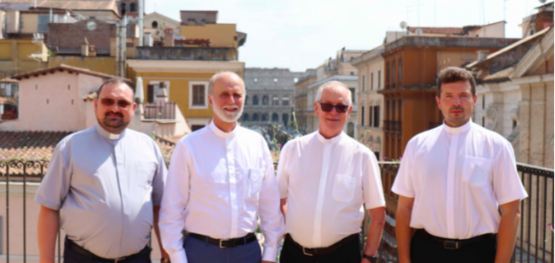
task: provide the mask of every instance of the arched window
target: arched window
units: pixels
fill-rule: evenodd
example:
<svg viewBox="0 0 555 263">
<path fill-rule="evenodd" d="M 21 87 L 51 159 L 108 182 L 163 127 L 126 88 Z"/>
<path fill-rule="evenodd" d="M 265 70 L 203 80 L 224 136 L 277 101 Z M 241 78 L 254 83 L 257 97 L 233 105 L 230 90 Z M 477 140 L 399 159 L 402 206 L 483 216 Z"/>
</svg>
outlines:
<svg viewBox="0 0 555 263">
<path fill-rule="evenodd" d="M 244 113 L 243 116 L 243 120 L 244 122 L 248 122 L 249 120 L 249 115 L 246 113 Z"/>
<path fill-rule="evenodd" d="M 272 98 L 273 102 L 272 100 L 272 105 L 276 106 L 279 105 L 279 97 L 277 96 L 275 96 Z"/>
<path fill-rule="evenodd" d="M 249 97 L 248 94 L 245 98 L 244 105 L 248 105 L 248 101 Z"/>
<path fill-rule="evenodd" d="M 272 116 L 272 122 L 279 122 L 279 115 L 277 113 L 273 113 Z"/>
<path fill-rule="evenodd" d="M 158 26 L 158 22 L 157 21 L 153 21 L 152 24 L 152 28 L 157 28 Z"/>
<path fill-rule="evenodd" d="M 126 3 L 121 3 L 121 12 L 123 13 L 124 10 L 126 10 Z"/>
<path fill-rule="evenodd" d="M 135 3 L 131 3 L 130 6 L 130 10 L 128 11 L 133 12 L 137 12 L 136 8 L 136 4 Z"/>
<path fill-rule="evenodd" d="M 254 113 L 252 117 L 252 121 L 254 122 L 258 122 L 259 121 L 259 117 L 257 113 Z"/>
<path fill-rule="evenodd" d="M 253 103 L 251 104 L 255 105 L 259 105 L 259 99 L 257 95 L 254 95 L 253 98 Z"/>
<path fill-rule="evenodd" d="M 269 121 L 269 117 L 268 113 L 263 113 L 262 116 L 262 122 L 267 122 Z"/>
<path fill-rule="evenodd" d="M 267 105 L 269 104 L 269 100 L 268 96 L 264 95 L 262 99 L 262 105 Z"/>
<path fill-rule="evenodd" d="M 288 122 L 288 115 L 289 114 L 285 113 L 282 115 L 282 119 L 285 127 L 286 126 L 287 127 L 289 123 Z"/>
</svg>

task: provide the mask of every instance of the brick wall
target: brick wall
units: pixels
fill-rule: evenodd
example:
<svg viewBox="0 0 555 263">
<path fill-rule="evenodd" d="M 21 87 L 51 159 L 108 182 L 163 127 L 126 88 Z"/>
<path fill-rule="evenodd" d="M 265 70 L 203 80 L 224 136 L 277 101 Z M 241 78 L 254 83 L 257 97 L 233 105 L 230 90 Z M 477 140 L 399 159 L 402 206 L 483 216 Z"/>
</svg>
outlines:
<svg viewBox="0 0 555 263">
<path fill-rule="evenodd" d="M 110 54 L 110 37 L 115 37 L 116 28 L 115 24 L 111 24 L 95 19 L 92 20 L 85 20 L 70 24 L 71 23 L 50 23 L 48 26 L 48 38 L 47 43 L 48 47 L 55 52 L 80 52 L 81 44 L 84 43 L 84 38 L 87 38 L 89 45 L 96 45 L 97 54 Z M 96 29 L 90 31 L 87 27 L 87 22 L 92 21 L 96 22 Z"/>
</svg>

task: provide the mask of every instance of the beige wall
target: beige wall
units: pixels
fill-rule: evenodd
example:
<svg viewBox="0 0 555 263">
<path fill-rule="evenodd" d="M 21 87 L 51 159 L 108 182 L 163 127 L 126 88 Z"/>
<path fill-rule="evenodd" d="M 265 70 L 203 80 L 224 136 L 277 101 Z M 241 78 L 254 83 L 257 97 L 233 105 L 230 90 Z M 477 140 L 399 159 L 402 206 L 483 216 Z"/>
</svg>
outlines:
<svg viewBox="0 0 555 263">
<path fill-rule="evenodd" d="M 21 33 L 37 33 L 38 31 L 38 14 L 22 14 L 20 15 L 21 19 Z"/>
<path fill-rule="evenodd" d="M 92 10 L 88 11 L 84 10 L 74 10 L 75 13 L 83 15 L 86 18 L 95 17 L 95 19 L 106 21 L 119 21 L 120 19 L 114 12 L 106 10 Z"/>
<path fill-rule="evenodd" d="M 468 62 L 472 62 L 476 61 L 477 57 L 477 52 L 460 52 L 442 51 L 438 51 L 437 54 L 437 72 L 447 67 L 452 66 L 459 66 L 459 67 Z M 407 68 L 403 70 L 408 70 Z"/>
<path fill-rule="evenodd" d="M 474 37 L 478 36 L 479 37 L 500 38 L 504 38 L 505 36 L 505 22 L 499 22 L 493 24 L 487 25 L 475 30 L 469 31 L 468 36 L 470 37 Z"/>
</svg>

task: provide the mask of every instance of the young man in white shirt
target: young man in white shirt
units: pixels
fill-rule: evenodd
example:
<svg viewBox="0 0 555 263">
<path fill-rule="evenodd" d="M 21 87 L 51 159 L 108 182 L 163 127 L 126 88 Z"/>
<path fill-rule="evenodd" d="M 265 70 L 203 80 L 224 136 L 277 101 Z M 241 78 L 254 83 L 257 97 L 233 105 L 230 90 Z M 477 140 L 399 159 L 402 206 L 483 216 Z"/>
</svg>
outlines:
<svg viewBox="0 0 555 263">
<path fill-rule="evenodd" d="M 237 122 L 242 112 L 246 93 L 242 79 L 237 74 L 230 72 L 221 72 L 211 78 L 208 89 L 209 102 L 214 112 L 214 118 L 210 125 L 186 136 L 177 143 L 170 164 L 167 181 L 160 214 L 160 228 L 163 246 L 170 255 L 172 263 L 188 263 L 206 262 L 225 263 L 242 262 L 246 263 L 275 262 L 283 229 L 283 221 L 279 208 L 279 194 L 271 156 L 266 142 L 263 137 L 253 131 L 240 127 Z M 263 256 L 254 232 L 258 227 L 257 217 L 260 217 L 260 227 L 265 239 Z M 188 231 L 188 235 L 183 241 L 182 230 Z"/>
<path fill-rule="evenodd" d="M 400 168 L 392 189 L 399 197 L 396 224 L 396 231 L 400 263 L 437 262 L 509 262 L 513 252 L 520 215 L 520 200 L 528 197 L 518 176 L 512 145 L 505 138 L 494 132 L 472 123 L 471 117 L 477 98 L 475 91 L 475 81 L 471 73 L 461 68 L 450 67 L 439 72 L 437 103 L 444 116 L 444 125 L 417 135 L 407 144 Z"/>
<path fill-rule="evenodd" d="M 285 228 L 287 233 L 279 262 L 286 263 L 294 262 L 347 263 L 375 263 L 385 221 L 385 202 L 378 163 L 373 152 L 347 135 L 343 131 L 352 110 L 351 93 L 345 85 L 339 82 L 333 81 L 324 84 L 318 89 L 315 104 L 315 113 L 319 119 L 319 130 L 315 132 L 288 142 L 282 150 L 278 168 L 278 178 L 282 208 L 286 223 Z M 367 243 L 361 260 L 359 235 L 361 224 L 364 216 L 363 203 L 368 211 L 371 221 L 368 232 Z"/>
</svg>

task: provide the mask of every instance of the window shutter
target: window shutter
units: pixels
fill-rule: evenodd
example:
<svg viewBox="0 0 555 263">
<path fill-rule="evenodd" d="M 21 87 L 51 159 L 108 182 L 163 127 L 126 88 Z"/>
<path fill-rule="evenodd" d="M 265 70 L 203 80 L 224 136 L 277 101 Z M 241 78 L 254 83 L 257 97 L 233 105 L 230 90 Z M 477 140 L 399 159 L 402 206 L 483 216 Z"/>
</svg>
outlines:
<svg viewBox="0 0 555 263">
<path fill-rule="evenodd" d="M 147 92 L 147 102 L 149 103 L 153 103 L 154 101 L 154 95 L 155 97 L 154 90 L 154 85 L 148 85 Z"/>
</svg>

